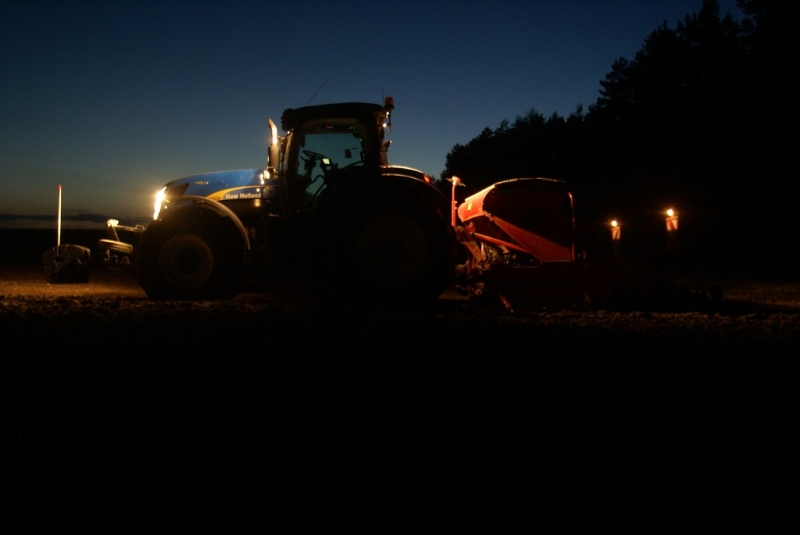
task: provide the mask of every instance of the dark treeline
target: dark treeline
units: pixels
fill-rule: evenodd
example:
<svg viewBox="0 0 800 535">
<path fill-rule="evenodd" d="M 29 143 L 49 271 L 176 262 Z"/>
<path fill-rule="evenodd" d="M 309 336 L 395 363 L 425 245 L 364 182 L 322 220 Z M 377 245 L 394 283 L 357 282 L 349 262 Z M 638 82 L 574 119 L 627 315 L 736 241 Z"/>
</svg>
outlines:
<svg viewBox="0 0 800 535">
<path fill-rule="evenodd" d="M 793 245 L 795 232 L 800 228 L 793 204 L 798 120 L 798 95 L 800 3 L 790 0 L 738 0 L 742 20 L 721 14 L 717 0 L 704 0 L 698 12 L 687 16 L 672 29 L 665 23 L 651 32 L 633 59 L 619 58 L 601 83 L 600 97 L 585 110 L 580 106 L 566 118 L 555 114 L 545 117 L 534 109 L 510 122 L 505 120 L 494 130 L 487 128 L 465 145 L 456 145 L 447 156 L 443 179 L 456 174 L 465 181 L 468 195 L 502 179 L 527 176 L 543 176 L 567 181 L 575 194 L 579 220 L 591 223 L 618 217 L 635 226 L 657 225 L 660 212 L 670 205 L 678 209 L 702 246 L 727 251 L 742 245 L 743 262 L 752 252 L 779 251 Z"/>
</svg>

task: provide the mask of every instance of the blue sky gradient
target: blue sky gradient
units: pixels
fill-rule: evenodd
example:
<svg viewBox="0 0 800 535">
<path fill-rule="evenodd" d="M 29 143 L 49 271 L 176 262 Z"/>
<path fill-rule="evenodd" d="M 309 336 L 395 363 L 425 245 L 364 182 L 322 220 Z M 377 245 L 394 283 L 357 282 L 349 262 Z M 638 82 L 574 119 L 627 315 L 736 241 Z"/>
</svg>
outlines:
<svg viewBox="0 0 800 535">
<path fill-rule="evenodd" d="M 383 94 L 395 97 L 390 161 L 439 176 L 451 147 L 529 111 L 567 116 L 581 104 L 586 108 L 597 99 L 600 82 L 618 57 L 633 57 L 648 34 L 664 21 L 671 26 L 702 7 L 702 0 L 588 0 L 475 2 L 471 1 L 335 2 L 43 2 L 10 0 L 0 6 L 0 227 L 51 225 L 43 216 L 56 213 L 57 185 L 63 183 L 65 226 L 84 226 L 111 216 L 129 224 L 151 214 L 153 192 L 171 179 L 208 171 L 256 167 L 265 165 L 269 116 L 277 120 L 285 108 L 312 104 L 346 101 L 381 102 Z M 734 0 L 720 1 L 721 12 L 738 15 Z"/>
</svg>

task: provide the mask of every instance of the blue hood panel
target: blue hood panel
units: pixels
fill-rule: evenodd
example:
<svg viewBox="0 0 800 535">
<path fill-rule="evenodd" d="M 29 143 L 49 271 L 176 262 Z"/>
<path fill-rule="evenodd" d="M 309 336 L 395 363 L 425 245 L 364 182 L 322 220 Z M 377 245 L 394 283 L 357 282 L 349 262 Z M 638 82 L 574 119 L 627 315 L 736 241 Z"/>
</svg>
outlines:
<svg viewBox="0 0 800 535">
<path fill-rule="evenodd" d="M 206 173 L 182 178 L 169 182 L 166 186 L 168 191 L 182 184 L 188 184 L 187 188 L 183 191 L 183 195 L 205 197 L 220 201 L 244 199 L 266 199 L 275 198 L 280 195 L 279 180 L 275 178 L 267 178 L 267 171 L 263 169 L 246 169 Z"/>
</svg>

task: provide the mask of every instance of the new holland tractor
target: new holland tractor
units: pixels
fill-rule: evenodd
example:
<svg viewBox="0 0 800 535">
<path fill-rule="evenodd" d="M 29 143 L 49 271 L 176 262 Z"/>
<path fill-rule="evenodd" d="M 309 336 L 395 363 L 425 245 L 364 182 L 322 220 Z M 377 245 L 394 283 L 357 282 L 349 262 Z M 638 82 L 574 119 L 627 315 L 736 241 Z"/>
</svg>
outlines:
<svg viewBox="0 0 800 535">
<path fill-rule="evenodd" d="M 457 204 L 455 192 L 461 181 L 452 176 L 452 193 L 449 201 L 424 173 L 410 168 L 390 165 L 387 157 L 393 100 L 388 96 L 384 104 L 344 103 L 286 109 L 281 118 L 282 137 L 270 119 L 271 140 L 266 168 L 218 172 L 191 176 L 169 182 L 158 192 L 153 220 L 148 227 L 126 227 L 111 219 L 108 224 L 109 237 L 98 243 L 101 261 L 134 266 L 141 285 L 150 298 L 201 299 L 231 298 L 257 276 L 278 281 L 289 273 L 299 273 L 333 296 L 374 299 L 390 303 L 419 303 L 435 299 L 449 286 L 471 298 L 497 297 L 512 311 L 512 302 L 540 304 L 633 304 L 662 299 L 674 289 L 608 248 L 587 255 L 592 240 L 577 240 L 572 196 L 564 182 L 541 178 L 522 178 L 500 181 Z M 120 240 L 117 230 L 140 234 L 137 246 Z"/>
<path fill-rule="evenodd" d="M 269 273 L 271 268 L 304 271 L 338 294 L 405 301 L 432 299 L 442 292 L 452 275 L 455 261 L 454 231 L 448 220 L 448 203 L 426 174 L 413 169 L 388 165 L 387 153 L 390 142 L 384 138 L 391 127 L 392 99 L 388 97 L 384 104 L 346 103 L 311 106 L 285 110 L 281 118 L 282 138 L 270 118 L 271 141 L 266 168 L 218 172 L 185 177 L 166 184 L 156 196 L 154 219 L 145 230 L 121 226 L 110 220 L 109 237 L 97 244 L 105 260 L 134 260 L 140 284 L 150 298 L 205 299 L 228 298 L 237 294 L 253 272 Z M 141 233 L 136 247 L 120 240 L 116 229 Z"/>
</svg>

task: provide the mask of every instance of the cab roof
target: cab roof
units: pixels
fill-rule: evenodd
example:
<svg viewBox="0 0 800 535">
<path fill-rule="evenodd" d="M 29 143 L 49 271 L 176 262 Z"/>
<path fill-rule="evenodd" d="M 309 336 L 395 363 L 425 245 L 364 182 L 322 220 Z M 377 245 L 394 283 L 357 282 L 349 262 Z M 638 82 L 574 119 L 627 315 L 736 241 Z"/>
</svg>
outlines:
<svg viewBox="0 0 800 535">
<path fill-rule="evenodd" d="M 310 120 L 332 118 L 362 118 L 371 116 L 376 117 L 389 111 L 381 105 L 370 103 L 363 103 L 353 102 L 351 103 L 339 103 L 319 105 L 290 109 L 286 109 L 283 113 L 281 119 L 281 126 L 284 131 L 288 132 L 294 129 L 296 125 Z"/>
</svg>

